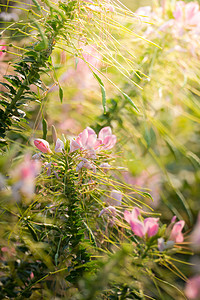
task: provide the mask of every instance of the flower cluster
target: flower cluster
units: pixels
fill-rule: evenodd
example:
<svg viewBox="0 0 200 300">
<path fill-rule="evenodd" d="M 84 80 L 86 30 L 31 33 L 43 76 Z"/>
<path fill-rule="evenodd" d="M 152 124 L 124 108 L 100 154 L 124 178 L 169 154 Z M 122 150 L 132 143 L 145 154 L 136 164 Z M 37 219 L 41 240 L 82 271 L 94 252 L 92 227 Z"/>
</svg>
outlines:
<svg viewBox="0 0 200 300">
<path fill-rule="evenodd" d="M 112 131 L 110 127 L 105 127 L 100 130 L 98 137 L 93 129 L 88 127 L 79 134 L 77 138 L 71 140 L 69 153 L 72 153 L 78 150 L 82 151 L 82 156 L 78 158 L 80 161 L 75 170 L 78 171 L 84 167 L 85 168 L 93 170 L 93 172 L 96 172 L 96 168 L 94 165 L 93 161 L 89 161 L 88 159 L 92 159 L 92 160 L 96 158 L 96 152 L 103 150 L 109 150 L 113 148 L 116 142 L 116 136 L 112 134 Z M 34 144 L 42 153 L 49 154 L 53 154 L 49 144 L 46 140 L 42 139 L 35 139 Z M 64 142 L 56 137 L 54 152 L 58 153 L 64 153 L 65 151 Z M 109 163 L 103 163 L 101 168 L 109 168 Z M 51 174 L 49 168 L 51 167 L 51 163 L 49 163 L 48 166 L 44 166 L 49 169 L 47 170 L 47 174 Z M 41 157 L 41 154 L 35 156 L 33 157 L 37 159 Z"/>
<path fill-rule="evenodd" d="M 133 208 L 132 212 L 126 211 L 124 213 L 124 219 L 130 224 L 131 228 L 131 229 L 135 235 L 141 238 L 150 238 L 154 236 L 158 233 L 159 227 L 159 218 L 148 217 L 143 219 L 141 215 L 141 211 L 139 208 L 135 207 L 136 208 Z M 182 230 L 184 226 L 185 222 L 182 220 L 175 222 L 176 218 L 177 217 L 173 217 L 171 224 L 169 226 L 166 231 L 166 235 L 168 235 L 168 239 L 166 243 L 163 237 L 159 238 L 158 241 L 158 249 L 161 251 L 165 250 L 169 248 L 173 247 L 174 243 L 182 243 L 184 239 L 183 235 Z"/>
</svg>

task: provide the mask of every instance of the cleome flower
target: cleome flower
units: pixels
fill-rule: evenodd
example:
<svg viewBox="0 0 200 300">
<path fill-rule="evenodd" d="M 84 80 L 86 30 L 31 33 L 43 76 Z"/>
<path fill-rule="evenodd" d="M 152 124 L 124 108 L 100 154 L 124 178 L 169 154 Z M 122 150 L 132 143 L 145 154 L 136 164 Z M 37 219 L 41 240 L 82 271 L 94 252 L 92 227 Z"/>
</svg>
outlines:
<svg viewBox="0 0 200 300">
<path fill-rule="evenodd" d="M 87 127 L 87 128 L 83 130 L 84 131 L 80 133 L 76 139 L 71 141 L 70 148 L 70 152 L 73 152 L 79 149 L 82 150 L 90 150 L 94 151 L 101 147 L 101 149 L 108 150 L 112 149 L 114 146 L 116 142 L 116 136 L 112 134 L 112 131 L 110 127 L 103 127 L 99 133 L 98 137 L 93 129 L 89 127 Z"/>
<path fill-rule="evenodd" d="M 144 237 L 146 236 L 149 238 L 157 234 L 159 227 L 159 223 L 158 225 L 159 218 L 151 218 L 153 217 L 146 218 L 143 220 L 141 221 L 137 218 L 141 216 L 140 211 L 136 206 L 135 208 L 133 208 L 132 212 L 125 211 L 124 213 L 124 217 L 127 222 L 129 223 L 134 234 L 140 237 Z"/>
<path fill-rule="evenodd" d="M 175 10 L 173 13 L 174 17 L 176 22 L 182 26 L 188 29 L 194 29 L 198 27 L 200 27 L 200 12 L 198 3 L 194 2 L 187 3 L 187 4 L 182 1 L 178 1 L 176 4 Z"/>
</svg>

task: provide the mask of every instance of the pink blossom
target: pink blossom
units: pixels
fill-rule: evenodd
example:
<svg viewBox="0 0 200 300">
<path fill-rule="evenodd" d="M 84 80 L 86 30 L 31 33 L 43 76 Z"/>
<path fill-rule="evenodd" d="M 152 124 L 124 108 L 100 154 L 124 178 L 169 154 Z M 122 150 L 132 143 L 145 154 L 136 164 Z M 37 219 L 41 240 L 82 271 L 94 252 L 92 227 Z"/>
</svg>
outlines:
<svg viewBox="0 0 200 300">
<path fill-rule="evenodd" d="M 200 26 L 200 12 L 198 3 L 194 2 L 187 3 L 187 4 L 182 1 L 178 1 L 176 4 L 176 7 L 174 12 L 173 13 L 175 19 L 178 24 L 189 29 L 192 29 L 196 27 Z"/>
<path fill-rule="evenodd" d="M 197 222 L 192 232 L 191 236 L 192 248 L 196 251 L 200 251 L 200 213 L 199 211 Z"/>
<path fill-rule="evenodd" d="M 116 136 L 112 134 L 112 131 L 110 127 L 108 126 L 109 127 L 105 127 L 101 129 L 98 136 L 99 140 L 101 140 L 102 144 L 103 145 L 101 145 L 103 149 L 108 150 L 112 149 L 116 143 Z"/>
<path fill-rule="evenodd" d="M 159 226 L 158 222 L 159 220 L 159 218 L 145 218 L 144 221 L 140 221 L 138 218 L 140 215 L 140 211 L 138 208 L 134 208 L 131 212 L 126 211 L 124 212 L 124 216 L 125 220 L 129 223 L 134 234 L 140 237 L 145 237 L 143 236 L 147 235 L 147 237 L 151 237 L 157 234 Z"/>
<path fill-rule="evenodd" d="M 64 145 L 63 141 L 58 138 L 56 141 L 55 150 L 55 152 L 59 153 L 57 152 L 63 152 L 64 150 Z"/>
<path fill-rule="evenodd" d="M 182 220 L 177 222 L 176 222 L 173 227 L 170 235 L 169 240 L 171 240 L 175 242 L 176 243 L 182 243 L 184 241 L 184 237 L 182 233 L 182 230 L 185 224 L 186 223 Z"/>
<path fill-rule="evenodd" d="M 7 48 L 4 44 L 3 40 L 2 42 L 1 40 L 0 43 L 1 45 L 2 43 L 3 45 L 0 46 L 0 59 L 1 61 L 6 54 L 6 52 L 1 51 L 4 50 L 8 49 Z"/>
<path fill-rule="evenodd" d="M 95 132 L 92 128 L 88 127 L 87 128 L 83 130 L 84 131 L 80 133 L 76 139 L 71 141 L 70 148 L 70 152 L 73 152 L 79 149 L 84 150 L 97 150 L 100 146 L 105 150 L 109 150 L 115 145 L 116 141 L 116 136 L 112 134 L 111 128 L 109 127 L 103 127 L 99 133 L 98 138 Z"/>
<path fill-rule="evenodd" d="M 32 160 L 28 154 L 27 156 L 25 156 L 24 160 L 17 168 L 12 171 L 12 177 L 16 182 L 13 186 L 13 194 L 17 201 L 19 198 L 19 192 L 30 199 L 33 196 L 35 187 L 35 179 L 39 172 L 41 167 L 41 164 L 39 160 Z"/>
<path fill-rule="evenodd" d="M 46 140 L 42 139 L 37 139 L 35 140 L 34 141 L 35 146 L 41 151 L 41 152 L 50 154 L 51 153 L 53 152 L 51 150 L 49 144 Z"/>
<path fill-rule="evenodd" d="M 189 279 L 186 285 L 185 292 L 187 298 L 193 300 L 198 300 L 200 297 L 200 275 L 197 275 Z"/>
</svg>

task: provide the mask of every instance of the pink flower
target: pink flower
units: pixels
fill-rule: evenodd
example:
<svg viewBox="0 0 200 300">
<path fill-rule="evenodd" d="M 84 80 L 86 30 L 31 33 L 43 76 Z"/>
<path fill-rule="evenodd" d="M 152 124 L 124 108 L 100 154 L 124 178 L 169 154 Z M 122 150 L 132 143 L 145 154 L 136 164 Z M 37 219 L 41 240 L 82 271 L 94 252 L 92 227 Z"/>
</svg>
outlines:
<svg viewBox="0 0 200 300">
<path fill-rule="evenodd" d="M 6 50 L 8 48 L 6 46 L 2 45 L 0 47 L 0 59 L 1 61 L 6 54 L 7 53 L 2 51 L 2 50 Z M 0 44 L 4 44 L 4 42 L 2 41 L 0 41 Z"/>
<path fill-rule="evenodd" d="M 71 141 L 70 148 L 70 152 L 73 152 L 79 149 L 84 150 L 97 150 L 100 146 L 105 150 L 109 150 L 115 145 L 116 141 L 116 136 L 112 134 L 111 128 L 109 127 L 103 127 L 99 133 L 98 138 L 95 132 L 92 128 L 88 127 L 80 133 L 76 139 Z"/>
<path fill-rule="evenodd" d="M 101 140 L 102 144 L 103 145 L 101 145 L 103 149 L 108 150 L 112 149 L 116 143 L 116 136 L 114 135 L 112 135 L 112 131 L 110 127 L 108 126 L 109 127 L 105 127 L 101 129 L 98 136 L 99 140 Z"/>
<path fill-rule="evenodd" d="M 51 153 L 53 152 L 51 150 L 49 144 L 46 140 L 42 139 L 37 139 L 35 140 L 34 141 L 35 146 L 41 151 L 41 152 L 50 154 Z"/>
<path fill-rule="evenodd" d="M 175 20 L 181 25 L 187 28 L 192 29 L 196 27 L 200 26 L 200 15 L 199 6 L 197 3 L 193 2 L 187 3 L 187 4 L 182 1 L 178 1 L 176 4 L 176 7 L 174 12 L 173 13 Z"/>
<path fill-rule="evenodd" d="M 144 237 L 146 235 L 149 237 L 151 237 L 157 234 L 159 226 L 158 222 L 159 220 L 159 218 L 145 218 L 144 221 L 140 221 L 138 218 L 140 215 L 140 211 L 138 208 L 134 208 L 131 212 L 126 211 L 124 212 L 124 216 L 125 220 L 129 223 L 134 234 L 140 237 Z"/>
<path fill-rule="evenodd" d="M 189 279 L 186 285 L 185 292 L 187 298 L 193 300 L 198 300 L 200 297 L 200 275 L 196 275 L 198 276 L 195 276 Z"/>
<path fill-rule="evenodd" d="M 192 232 L 191 236 L 192 248 L 196 251 L 200 251 L 200 213 L 199 211 L 197 222 Z"/>
<path fill-rule="evenodd" d="M 35 179 L 39 172 L 41 167 L 41 164 L 39 160 L 32 160 L 28 154 L 27 156 L 25 156 L 24 160 L 16 169 L 12 171 L 12 177 L 16 182 L 13 186 L 13 194 L 16 200 L 19 200 L 19 192 L 28 198 L 30 198 L 33 196 L 35 188 Z"/>
<path fill-rule="evenodd" d="M 185 224 L 186 223 L 182 220 L 177 222 L 176 222 L 173 227 L 170 235 L 169 240 L 174 241 L 176 243 L 182 243 L 184 241 L 184 237 L 182 233 L 182 230 Z"/>
</svg>

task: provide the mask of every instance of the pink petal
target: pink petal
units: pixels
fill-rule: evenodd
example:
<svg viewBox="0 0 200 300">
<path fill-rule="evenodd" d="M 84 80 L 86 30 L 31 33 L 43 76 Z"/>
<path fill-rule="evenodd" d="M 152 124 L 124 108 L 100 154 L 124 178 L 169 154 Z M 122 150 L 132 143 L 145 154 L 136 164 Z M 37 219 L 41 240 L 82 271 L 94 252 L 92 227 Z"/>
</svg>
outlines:
<svg viewBox="0 0 200 300">
<path fill-rule="evenodd" d="M 103 128 L 102 128 L 99 133 L 98 138 L 104 140 L 105 137 L 109 135 L 112 135 L 112 131 L 110 127 L 108 126 Z"/>
<path fill-rule="evenodd" d="M 111 136 L 107 136 L 103 141 L 103 145 L 102 146 L 105 150 L 109 150 L 113 148 L 116 143 L 116 136 L 114 135 L 109 135 Z"/>
<path fill-rule="evenodd" d="M 147 234 L 148 237 L 151 237 L 157 234 L 159 227 L 159 223 L 158 225 L 159 218 L 146 218 L 144 221 L 145 230 Z"/>
<path fill-rule="evenodd" d="M 102 140 L 98 139 L 96 139 L 96 141 L 94 145 L 94 149 L 96 150 L 101 144 L 102 146 Z"/>
<path fill-rule="evenodd" d="M 184 238 L 182 232 L 183 226 L 184 228 L 185 223 L 182 219 L 181 221 L 176 222 L 173 227 L 170 235 L 169 240 L 171 240 L 177 243 L 179 243 L 183 242 Z"/>
<path fill-rule="evenodd" d="M 178 21 L 182 21 L 183 15 L 183 8 L 185 5 L 186 4 L 182 1 L 178 1 L 176 4 L 176 8 L 174 12 L 173 13 L 174 18 Z"/>
<path fill-rule="evenodd" d="M 57 152 L 62 152 L 64 149 L 64 144 L 59 138 L 56 140 L 55 151 L 55 152 L 59 153 Z"/>
<path fill-rule="evenodd" d="M 42 152 L 45 153 L 52 153 L 50 149 L 49 143 L 45 140 L 43 139 L 37 139 L 35 140 L 34 141 L 35 146 Z"/>
<path fill-rule="evenodd" d="M 79 135 L 82 146 L 85 148 L 87 147 L 88 136 L 88 132 L 87 129 L 84 129 L 83 132 L 82 131 Z"/>
<path fill-rule="evenodd" d="M 130 225 L 132 230 L 134 234 L 140 237 L 144 237 L 146 232 L 145 233 L 145 228 L 143 223 L 136 219 L 133 220 L 133 218 L 130 222 Z"/>
<path fill-rule="evenodd" d="M 80 144 L 78 143 L 76 142 L 78 141 L 72 140 L 70 144 L 70 153 L 75 151 L 81 148 Z"/>
</svg>

